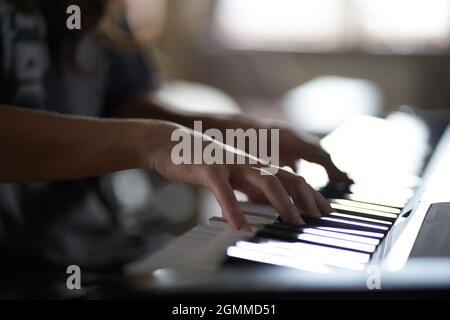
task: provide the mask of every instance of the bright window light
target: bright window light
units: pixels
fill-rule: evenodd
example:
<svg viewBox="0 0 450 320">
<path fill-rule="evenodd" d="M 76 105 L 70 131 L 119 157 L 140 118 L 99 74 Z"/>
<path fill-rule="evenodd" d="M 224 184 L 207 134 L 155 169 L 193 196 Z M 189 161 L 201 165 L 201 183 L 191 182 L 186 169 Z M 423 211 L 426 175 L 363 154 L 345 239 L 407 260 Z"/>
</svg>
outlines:
<svg viewBox="0 0 450 320">
<path fill-rule="evenodd" d="M 362 19 L 360 27 L 364 39 L 366 39 L 366 45 L 374 47 L 381 47 L 388 44 L 392 49 L 405 53 L 419 49 L 427 50 L 427 48 L 438 48 L 445 49 L 448 45 L 450 5 L 450 1 L 446 0 L 365 0 L 355 1 L 354 2 L 359 10 L 359 15 Z"/>
<path fill-rule="evenodd" d="M 330 0 L 236 0 L 219 0 L 217 6 L 215 18 L 219 32 L 223 37 L 227 44 L 245 49 L 246 48 L 270 47 L 283 49 L 290 49 L 301 46 L 318 49 L 329 49 L 338 47 L 344 36 L 344 9 L 342 1 Z"/>
<path fill-rule="evenodd" d="M 418 52 L 434 52 L 447 49 L 449 44 L 450 22 L 450 0 L 257 0 L 218 0 L 214 21 L 220 39 L 225 45 L 240 49 L 319 51 L 346 50 L 356 48 L 379 52 L 384 52 L 408 54 Z"/>
</svg>

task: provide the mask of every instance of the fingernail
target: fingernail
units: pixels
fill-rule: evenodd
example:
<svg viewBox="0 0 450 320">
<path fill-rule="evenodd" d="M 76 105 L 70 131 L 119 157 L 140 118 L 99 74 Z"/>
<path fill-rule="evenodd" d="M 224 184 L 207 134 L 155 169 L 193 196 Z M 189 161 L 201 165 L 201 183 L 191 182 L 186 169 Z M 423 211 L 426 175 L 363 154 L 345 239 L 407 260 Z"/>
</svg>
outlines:
<svg viewBox="0 0 450 320">
<path fill-rule="evenodd" d="M 301 217 L 297 216 L 295 219 L 295 224 L 299 226 L 305 225 L 305 223 L 303 219 Z"/>
<path fill-rule="evenodd" d="M 318 208 L 314 208 L 314 209 L 310 211 L 314 217 L 320 217 L 321 215 L 320 210 Z"/>
</svg>

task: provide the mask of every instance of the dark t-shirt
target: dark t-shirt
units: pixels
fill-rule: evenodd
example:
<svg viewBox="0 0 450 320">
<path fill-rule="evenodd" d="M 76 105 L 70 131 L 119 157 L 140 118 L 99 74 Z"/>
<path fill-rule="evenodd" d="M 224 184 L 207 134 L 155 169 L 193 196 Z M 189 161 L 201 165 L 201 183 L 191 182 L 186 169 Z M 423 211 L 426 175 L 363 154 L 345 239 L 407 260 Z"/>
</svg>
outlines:
<svg viewBox="0 0 450 320">
<path fill-rule="evenodd" d="M 50 58 L 46 41 L 46 26 L 40 14 L 27 15 L 17 12 L 3 0 L 0 1 L 0 104 L 52 111 L 61 113 L 91 116 L 106 116 L 123 100 L 139 92 L 156 88 L 158 84 L 157 75 L 139 52 L 119 52 L 108 49 L 94 34 L 86 35 L 76 51 L 76 62 L 79 67 L 88 72 L 75 72 L 58 68 Z M 0 184 L 0 234 L 1 254 L 14 253 L 32 254 L 58 263 L 101 264 L 110 258 L 108 252 L 113 251 L 118 252 L 126 243 L 114 223 L 114 202 L 103 191 L 107 178 L 92 178 L 73 181 L 66 181 L 54 183 L 30 183 Z"/>
</svg>

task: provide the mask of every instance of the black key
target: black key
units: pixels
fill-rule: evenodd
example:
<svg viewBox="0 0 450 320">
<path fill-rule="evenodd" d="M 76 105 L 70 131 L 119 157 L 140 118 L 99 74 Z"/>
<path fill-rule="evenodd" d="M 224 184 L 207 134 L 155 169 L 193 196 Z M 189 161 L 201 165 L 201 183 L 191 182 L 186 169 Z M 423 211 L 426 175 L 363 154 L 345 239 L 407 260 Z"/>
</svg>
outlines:
<svg viewBox="0 0 450 320">
<path fill-rule="evenodd" d="M 373 232 L 386 233 L 390 226 L 383 226 L 347 219 L 335 217 L 326 216 L 319 218 L 306 217 L 302 217 L 305 222 L 306 226 L 321 227 L 329 227 L 358 230 Z M 275 223 L 283 223 L 279 217 Z"/>
<path fill-rule="evenodd" d="M 264 239 L 272 239 L 279 240 L 287 242 L 291 242 L 308 243 L 316 245 L 330 247 L 339 249 L 372 254 L 375 250 L 376 246 L 368 244 L 354 242 L 346 240 L 324 237 L 323 236 L 292 232 L 276 229 L 265 228 L 257 232 L 256 237 Z"/>
<path fill-rule="evenodd" d="M 321 230 L 336 232 L 347 234 L 359 235 L 370 238 L 378 239 L 382 239 L 385 234 L 381 232 L 373 231 L 360 230 L 356 228 L 347 228 L 332 226 L 319 226 L 321 225 L 313 226 L 310 225 L 305 227 L 295 226 L 297 225 L 286 224 L 282 222 L 277 222 L 266 226 L 300 232 L 305 228 L 311 228 Z"/>
<path fill-rule="evenodd" d="M 338 211 L 340 212 L 335 212 L 321 216 L 324 218 L 332 218 L 345 219 L 349 221 L 365 223 L 368 223 L 375 226 L 384 226 L 390 228 L 395 220 L 390 220 L 378 219 L 371 217 L 367 217 L 359 213 L 355 212 L 346 212 Z"/>
<path fill-rule="evenodd" d="M 275 240 L 267 240 L 261 239 L 260 242 L 252 241 L 240 241 L 227 249 L 228 262 L 233 263 L 246 264 L 275 265 L 295 268 L 317 272 L 326 265 L 337 267 L 362 271 L 365 265 L 370 259 L 371 254 L 340 249 L 307 243 L 292 243 Z M 326 268 L 324 272 L 330 271 Z"/>
<path fill-rule="evenodd" d="M 357 201 L 377 205 L 399 209 L 402 209 L 406 204 L 409 198 L 401 197 L 397 196 L 393 196 L 385 197 L 387 196 L 382 196 L 368 192 L 361 193 L 352 191 L 350 186 L 347 190 L 338 190 L 329 186 L 317 190 L 324 196 L 329 199 L 343 199 Z"/>
<path fill-rule="evenodd" d="M 401 213 L 401 209 L 383 205 L 370 203 L 359 201 L 345 199 L 341 199 L 331 198 L 332 199 L 328 199 L 332 204 L 336 204 L 353 208 L 356 208 L 365 209 L 377 212 L 387 213 L 391 214 L 398 215 Z"/>
<path fill-rule="evenodd" d="M 368 244 L 377 245 L 380 243 L 380 237 L 377 237 L 372 234 L 368 233 L 364 235 L 365 234 L 346 233 L 335 230 L 326 230 L 318 228 L 306 227 L 301 227 L 296 230 L 292 228 L 287 228 L 279 224 L 271 224 L 264 227 L 267 229 L 276 229 L 284 231 L 292 232 L 314 234 L 334 238 L 364 243 Z M 378 234 L 382 237 L 384 235 Z"/>
<path fill-rule="evenodd" d="M 336 194 L 330 194 L 325 198 L 331 199 L 329 198 L 347 199 L 345 200 L 355 201 L 387 207 L 398 209 L 403 209 L 407 202 L 406 199 L 388 199 L 384 197 L 374 197 L 366 194 L 364 195 L 360 194 L 344 193 L 340 193 Z"/>
<path fill-rule="evenodd" d="M 331 207 L 337 212 L 357 215 L 357 216 L 386 221 L 388 221 L 392 222 L 396 220 L 398 216 L 398 214 L 383 212 L 364 208 L 360 208 L 343 205 L 335 203 L 331 203 Z"/>
</svg>

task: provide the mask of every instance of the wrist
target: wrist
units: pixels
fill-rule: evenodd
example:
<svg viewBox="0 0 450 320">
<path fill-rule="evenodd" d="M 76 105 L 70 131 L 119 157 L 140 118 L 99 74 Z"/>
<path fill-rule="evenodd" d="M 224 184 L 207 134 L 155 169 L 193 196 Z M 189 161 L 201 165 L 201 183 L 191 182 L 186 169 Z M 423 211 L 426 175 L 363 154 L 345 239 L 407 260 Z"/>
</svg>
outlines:
<svg viewBox="0 0 450 320">
<path fill-rule="evenodd" d="M 154 132 L 154 126 L 153 121 L 149 121 L 133 120 L 132 124 L 126 134 L 121 137 L 125 148 L 132 149 L 129 152 L 131 156 L 130 159 L 133 168 L 138 169 L 149 169 L 149 157 L 157 148 L 155 138 L 158 137 Z"/>
<path fill-rule="evenodd" d="M 147 120 L 145 121 L 140 121 L 141 126 L 138 126 L 135 134 L 136 144 L 136 149 L 138 167 L 148 170 L 157 170 L 158 166 L 166 162 L 170 154 L 173 143 L 171 139 L 173 132 L 178 129 L 189 130 L 189 129 L 175 123 L 157 120 Z"/>
</svg>

